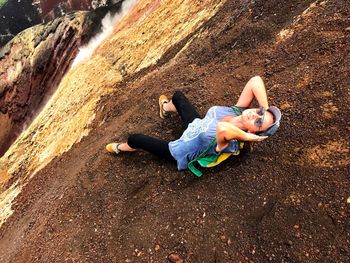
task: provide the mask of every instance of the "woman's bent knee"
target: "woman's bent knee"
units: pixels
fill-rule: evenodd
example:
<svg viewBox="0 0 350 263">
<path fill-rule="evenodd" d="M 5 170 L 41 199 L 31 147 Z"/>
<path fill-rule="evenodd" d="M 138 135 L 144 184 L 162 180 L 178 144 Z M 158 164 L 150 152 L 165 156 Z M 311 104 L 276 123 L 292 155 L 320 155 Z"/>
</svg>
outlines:
<svg viewBox="0 0 350 263">
<path fill-rule="evenodd" d="M 175 92 L 172 97 L 172 100 L 173 102 L 185 97 L 185 95 L 180 91 L 175 91 Z"/>
</svg>

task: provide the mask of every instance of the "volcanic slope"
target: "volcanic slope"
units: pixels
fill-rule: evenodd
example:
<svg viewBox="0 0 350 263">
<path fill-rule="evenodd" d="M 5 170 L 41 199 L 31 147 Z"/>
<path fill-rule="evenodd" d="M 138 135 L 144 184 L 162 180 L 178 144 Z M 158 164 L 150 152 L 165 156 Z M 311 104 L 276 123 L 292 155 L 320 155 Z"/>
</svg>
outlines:
<svg viewBox="0 0 350 263">
<path fill-rule="evenodd" d="M 350 4 L 347 0 L 327 1 L 287 1 L 277 0 L 245 1 L 225 1 L 214 16 L 172 47 L 153 65 L 148 66 L 133 74 L 124 71 L 122 81 L 100 100 L 89 134 L 67 151 L 53 159 L 24 186 L 13 207 L 14 213 L 0 228 L 0 260 L 4 262 L 165 262 L 168 254 L 175 252 L 185 262 L 348 262 L 350 253 L 349 179 L 350 147 L 349 76 Z M 283 112 L 283 120 L 279 133 L 268 140 L 254 145 L 254 152 L 228 161 L 218 167 L 206 170 L 202 178 L 197 178 L 188 171 L 178 172 L 174 165 L 144 152 L 125 154 L 116 157 L 105 153 L 104 146 L 111 141 L 125 140 L 129 132 L 144 133 L 170 140 L 182 135 L 178 116 L 172 115 L 164 121 L 158 117 L 158 95 L 164 93 L 170 95 L 176 90 L 183 90 L 203 115 L 212 105 L 231 105 L 235 103 L 246 81 L 254 75 L 261 75 L 265 80 L 271 104 L 279 106 Z"/>
</svg>

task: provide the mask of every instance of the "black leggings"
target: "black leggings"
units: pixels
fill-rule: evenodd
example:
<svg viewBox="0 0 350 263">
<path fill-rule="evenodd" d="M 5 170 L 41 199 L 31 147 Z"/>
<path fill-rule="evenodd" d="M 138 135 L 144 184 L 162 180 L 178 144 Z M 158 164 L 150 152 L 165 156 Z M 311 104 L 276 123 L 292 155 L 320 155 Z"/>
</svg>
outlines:
<svg viewBox="0 0 350 263">
<path fill-rule="evenodd" d="M 164 140 L 141 134 L 131 134 L 128 138 L 127 142 L 129 146 L 135 149 L 142 149 L 158 156 L 160 156 L 169 160 L 175 161 L 169 150 L 169 145 L 168 147 L 169 142 Z M 172 101 L 177 111 L 180 116 L 182 121 L 183 129 L 186 129 L 191 122 L 196 118 L 200 118 L 200 115 L 194 107 L 185 96 L 182 92 L 176 91 L 172 97 Z"/>
</svg>

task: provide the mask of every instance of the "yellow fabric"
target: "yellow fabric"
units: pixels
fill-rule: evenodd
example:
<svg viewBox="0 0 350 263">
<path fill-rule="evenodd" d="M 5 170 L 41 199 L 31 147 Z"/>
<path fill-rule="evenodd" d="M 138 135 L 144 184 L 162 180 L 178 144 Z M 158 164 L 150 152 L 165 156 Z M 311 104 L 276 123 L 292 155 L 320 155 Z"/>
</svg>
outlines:
<svg viewBox="0 0 350 263">
<path fill-rule="evenodd" d="M 230 153 L 224 153 L 220 155 L 216 162 L 211 163 L 206 167 L 211 167 L 215 166 L 219 164 L 225 160 L 233 154 Z"/>
<path fill-rule="evenodd" d="M 234 153 L 222 153 L 219 157 L 216 162 L 211 163 L 206 167 L 213 167 L 219 164 L 224 161 L 232 155 L 239 155 L 240 151 L 238 151 Z M 245 142 L 240 142 L 239 147 L 241 149 L 243 149 L 244 143 Z"/>
</svg>

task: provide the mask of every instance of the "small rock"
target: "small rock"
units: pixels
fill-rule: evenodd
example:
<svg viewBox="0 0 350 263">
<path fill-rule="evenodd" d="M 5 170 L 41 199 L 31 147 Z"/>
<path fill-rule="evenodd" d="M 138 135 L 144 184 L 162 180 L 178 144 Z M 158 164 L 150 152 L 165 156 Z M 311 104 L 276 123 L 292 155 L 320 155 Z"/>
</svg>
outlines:
<svg viewBox="0 0 350 263">
<path fill-rule="evenodd" d="M 220 235 L 220 239 L 222 242 L 226 242 L 226 237 L 227 236 L 223 235 L 221 237 Z"/>
<path fill-rule="evenodd" d="M 154 249 L 155 251 L 159 251 L 160 249 L 160 245 L 158 244 L 156 244 Z"/>
<path fill-rule="evenodd" d="M 172 253 L 168 255 L 168 260 L 173 263 L 183 263 L 183 261 L 181 257 L 176 253 Z"/>
<path fill-rule="evenodd" d="M 296 147 L 295 149 L 294 147 L 294 152 L 296 153 L 300 153 L 302 149 L 300 147 Z"/>
<path fill-rule="evenodd" d="M 285 102 L 281 104 L 280 107 L 281 110 L 286 110 L 291 108 L 292 106 L 287 102 Z"/>
<path fill-rule="evenodd" d="M 348 27 L 344 30 L 347 32 L 350 32 L 350 27 Z"/>
<path fill-rule="evenodd" d="M 347 199 L 347 203 L 350 204 L 350 195 Z"/>
<path fill-rule="evenodd" d="M 242 79 L 242 76 L 240 74 L 236 74 L 234 77 L 240 80 Z"/>
<path fill-rule="evenodd" d="M 290 240 L 289 239 L 286 243 L 287 245 L 292 246 L 293 244 L 294 243 Z"/>
</svg>

